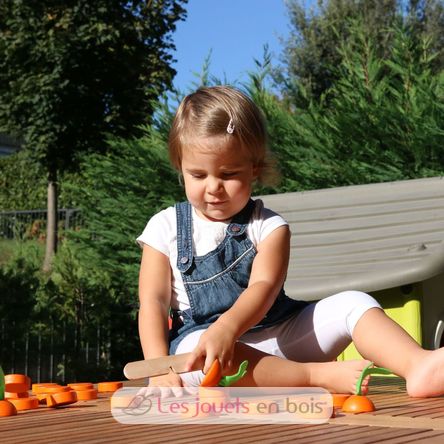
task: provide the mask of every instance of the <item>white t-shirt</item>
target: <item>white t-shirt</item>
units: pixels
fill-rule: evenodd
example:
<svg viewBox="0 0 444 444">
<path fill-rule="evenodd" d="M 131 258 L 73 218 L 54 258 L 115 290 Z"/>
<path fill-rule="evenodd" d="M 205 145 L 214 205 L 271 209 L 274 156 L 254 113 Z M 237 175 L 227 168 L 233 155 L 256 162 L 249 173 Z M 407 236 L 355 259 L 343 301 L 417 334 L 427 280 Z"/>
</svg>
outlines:
<svg viewBox="0 0 444 444">
<path fill-rule="evenodd" d="M 171 308 L 185 310 L 190 307 L 189 301 L 180 272 L 177 268 L 177 232 L 176 211 L 174 207 L 169 207 L 153 216 L 148 222 L 142 234 L 136 239 L 141 247 L 146 244 L 166 255 L 169 259 L 172 271 L 172 289 Z M 205 220 L 198 216 L 193 207 L 192 213 L 193 255 L 202 256 L 215 249 L 224 239 L 229 222 L 217 222 Z M 277 228 L 288 223 L 279 215 L 271 210 L 264 208 L 262 201 L 258 199 L 252 216 L 247 227 L 247 235 L 255 247 Z"/>
</svg>

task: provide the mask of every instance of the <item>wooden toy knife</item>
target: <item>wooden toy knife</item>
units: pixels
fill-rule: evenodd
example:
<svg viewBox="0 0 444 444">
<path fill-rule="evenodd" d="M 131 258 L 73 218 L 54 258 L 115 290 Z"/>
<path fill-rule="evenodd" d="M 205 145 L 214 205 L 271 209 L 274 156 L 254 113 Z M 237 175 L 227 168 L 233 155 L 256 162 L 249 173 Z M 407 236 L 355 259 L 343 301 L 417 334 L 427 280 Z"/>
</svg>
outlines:
<svg viewBox="0 0 444 444">
<path fill-rule="evenodd" d="M 202 370 L 204 366 L 205 360 L 203 357 L 195 361 L 191 369 L 186 369 L 186 364 L 191 357 L 191 353 L 185 353 L 183 354 L 173 355 L 162 357 L 145 360 L 130 362 L 126 364 L 123 371 L 125 376 L 129 380 L 163 375 L 168 374 L 171 370 L 178 374 L 196 370 Z"/>
</svg>

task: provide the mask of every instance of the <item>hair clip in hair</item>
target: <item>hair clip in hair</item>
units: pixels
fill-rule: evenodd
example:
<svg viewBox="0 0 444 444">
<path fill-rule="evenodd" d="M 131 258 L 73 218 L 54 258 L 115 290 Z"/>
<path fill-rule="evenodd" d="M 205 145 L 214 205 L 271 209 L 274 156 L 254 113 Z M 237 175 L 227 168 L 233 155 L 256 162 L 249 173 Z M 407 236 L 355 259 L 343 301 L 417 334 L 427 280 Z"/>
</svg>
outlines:
<svg viewBox="0 0 444 444">
<path fill-rule="evenodd" d="M 227 129 L 226 128 L 227 133 L 232 134 L 234 133 L 235 125 L 233 124 L 233 120 L 231 117 L 230 120 L 228 124 Z"/>
</svg>

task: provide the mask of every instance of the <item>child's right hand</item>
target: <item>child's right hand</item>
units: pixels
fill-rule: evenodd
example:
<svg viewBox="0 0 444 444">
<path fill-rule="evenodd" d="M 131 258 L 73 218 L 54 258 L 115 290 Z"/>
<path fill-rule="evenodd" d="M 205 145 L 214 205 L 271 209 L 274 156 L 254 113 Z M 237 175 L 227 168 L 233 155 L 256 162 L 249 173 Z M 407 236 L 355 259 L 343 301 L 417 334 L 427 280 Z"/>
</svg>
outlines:
<svg viewBox="0 0 444 444">
<path fill-rule="evenodd" d="M 230 371 L 233 360 L 235 342 L 235 337 L 233 333 L 227 325 L 220 322 L 216 321 L 200 336 L 198 344 L 191 353 L 186 365 L 190 370 L 198 360 L 204 360 L 203 374 L 207 374 L 215 359 L 218 359 L 221 365 L 222 370 L 222 374 L 227 374 L 227 371 Z"/>
</svg>

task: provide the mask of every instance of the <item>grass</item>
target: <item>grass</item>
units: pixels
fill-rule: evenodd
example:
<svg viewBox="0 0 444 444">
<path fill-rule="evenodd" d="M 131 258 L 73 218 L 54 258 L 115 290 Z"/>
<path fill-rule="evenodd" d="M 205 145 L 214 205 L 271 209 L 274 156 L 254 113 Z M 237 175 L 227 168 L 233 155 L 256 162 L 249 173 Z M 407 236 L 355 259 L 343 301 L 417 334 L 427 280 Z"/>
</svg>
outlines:
<svg viewBox="0 0 444 444">
<path fill-rule="evenodd" d="M 10 239 L 0 239 L 0 266 L 6 264 L 14 255 L 19 249 L 25 248 L 29 246 L 37 246 L 43 255 L 45 246 L 44 244 L 36 240 L 29 240 L 25 241 Z"/>
</svg>

